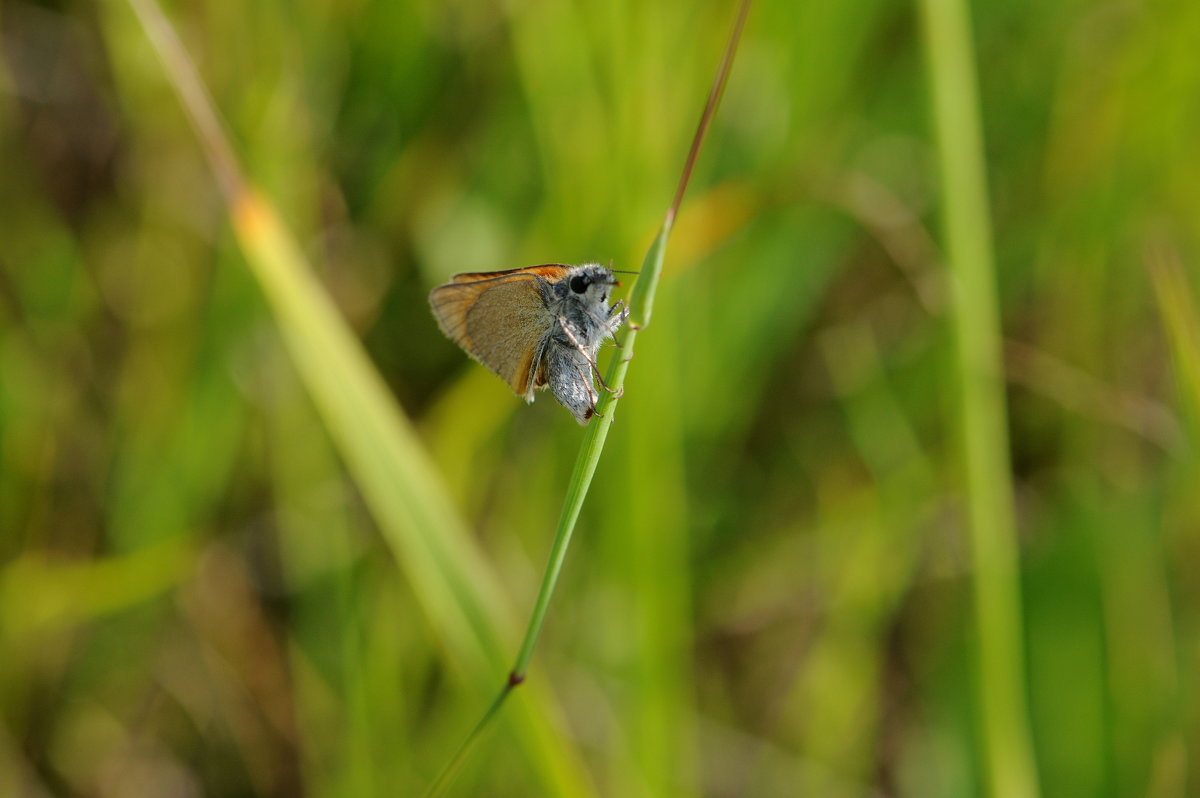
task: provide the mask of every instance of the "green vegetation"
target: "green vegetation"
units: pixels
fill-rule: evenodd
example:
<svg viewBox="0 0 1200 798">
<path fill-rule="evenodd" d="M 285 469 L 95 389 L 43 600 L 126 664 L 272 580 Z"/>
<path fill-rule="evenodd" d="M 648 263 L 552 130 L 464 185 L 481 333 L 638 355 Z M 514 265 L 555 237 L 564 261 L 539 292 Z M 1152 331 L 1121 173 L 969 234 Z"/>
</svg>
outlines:
<svg viewBox="0 0 1200 798">
<path fill-rule="evenodd" d="M 956 3 L 792 3 L 756 2 L 730 84 L 674 227 L 659 289 L 525 682 L 464 763 L 450 794 L 491 795 L 1176 796 L 1197 794 L 1198 536 L 1200 161 L 1200 6 L 1191 1 L 1108 7 L 1080 2 L 973 5 L 968 29 Z M 429 787 L 511 669 L 585 434 L 547 395 L 528 407 L 437 332 L 424 296 L 450 273 L 591 260 L 637 269 L 669 202 L 735 10 L 732 5 L 602 3 L 175 3 L 164 10 L 229 133 L 230 154 L 195 132 L 175 93 L 181 74 L 139 1 L 0 8 L 0 795 L 410 796 Z M 986 378 L 1000 355 L 1005 381 Z"/>
</svg>

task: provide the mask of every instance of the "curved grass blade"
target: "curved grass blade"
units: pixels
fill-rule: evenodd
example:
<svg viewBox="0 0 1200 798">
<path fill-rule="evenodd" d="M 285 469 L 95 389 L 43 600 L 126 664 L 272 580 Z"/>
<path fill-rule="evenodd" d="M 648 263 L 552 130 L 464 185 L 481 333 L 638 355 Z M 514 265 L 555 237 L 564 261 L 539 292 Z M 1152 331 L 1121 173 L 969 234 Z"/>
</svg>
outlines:
<svg viewBox="0 0 1200 798">
<path fill-rule="evenodd" d="M 517 626 L 495 575 L 471 539 L 416 434 L 362 348 L 312 274 L 301 251 L 271 205 L 247 184 L 209 97 L 171 27 L 153 0 L 129 0 L 142 28 L 161 59 L 170 82 L 188 114 L 224 194 L 236 235 L 249 267 L 262 288 L 289 353 L 339 451 L 428 618 L 441 637 L 450 658 L 481 692 L 504 661 Z M 555 710 L 546 690 L 533 691 L 514 720 L 514 733 L 551 794 L 588 794 L 594 792 L 579 755 L 553 726 Z"/>
</svg>

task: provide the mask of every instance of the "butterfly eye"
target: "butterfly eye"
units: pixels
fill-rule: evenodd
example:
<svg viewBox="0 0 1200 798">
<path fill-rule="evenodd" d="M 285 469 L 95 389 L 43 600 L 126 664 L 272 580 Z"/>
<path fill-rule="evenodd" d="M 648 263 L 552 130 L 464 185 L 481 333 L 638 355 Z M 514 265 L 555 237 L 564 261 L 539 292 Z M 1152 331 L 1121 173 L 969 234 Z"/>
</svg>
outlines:
<svg viewBox="0 0 1200 798">
<path fill-rule="evenodd" d="M 584 293 L 587 289 L 590 281 L 582 275 L 577 275 L 572 278 L 569 285 L 571 289 L 574 293 L 580 294 Z"/>
</svg>

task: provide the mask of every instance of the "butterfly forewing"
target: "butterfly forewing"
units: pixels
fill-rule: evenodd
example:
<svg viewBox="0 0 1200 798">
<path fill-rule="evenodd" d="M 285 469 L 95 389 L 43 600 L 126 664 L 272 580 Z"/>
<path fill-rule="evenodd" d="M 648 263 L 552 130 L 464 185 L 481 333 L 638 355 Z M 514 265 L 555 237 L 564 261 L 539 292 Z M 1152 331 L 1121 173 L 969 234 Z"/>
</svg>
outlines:
<svg viewBox="0 0 1200 798">
<path fill-rule="evenodd" d="M 546 264 L 507 270 L 490 272 L 460 273 L 452 276 L 451 283 L 493 282 L 502 281 L 520 275 L 536 275 L 551 282 L 557 282 L 569 271 L 570 267 L 562 264 Z"/>
<path fill-rule="evenodd" d="M 541 338 L 552 322 L 537 286 L 539 271 L 558 267 L 532 267 L 511 272 L 455 275 L 452 282 L 434 289 L 430 296 L 431 306 L 442 330 L 472 356 L 507 382 L 520 395 L 531 397 L 533 372 Z"/>
</svg>

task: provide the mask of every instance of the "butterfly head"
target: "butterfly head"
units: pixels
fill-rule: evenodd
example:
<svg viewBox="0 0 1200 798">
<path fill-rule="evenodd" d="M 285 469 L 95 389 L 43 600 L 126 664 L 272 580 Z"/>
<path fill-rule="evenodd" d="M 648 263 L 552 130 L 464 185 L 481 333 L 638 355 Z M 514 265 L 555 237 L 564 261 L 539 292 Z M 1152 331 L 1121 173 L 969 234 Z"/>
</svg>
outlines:
<svg viewBox="0 0 1200 798">
<path fill-rule="evenodd" d="M 573 267 L 563 281 L 567 290 L 566 296 L 580 303 L 586 307 L 603 306 L 607 303 L 612 287 L 619 284 L 613 277 L 612 271 L 606 267 L 598 264 L 585 264 L 580 266 Z"/>
</svg>

